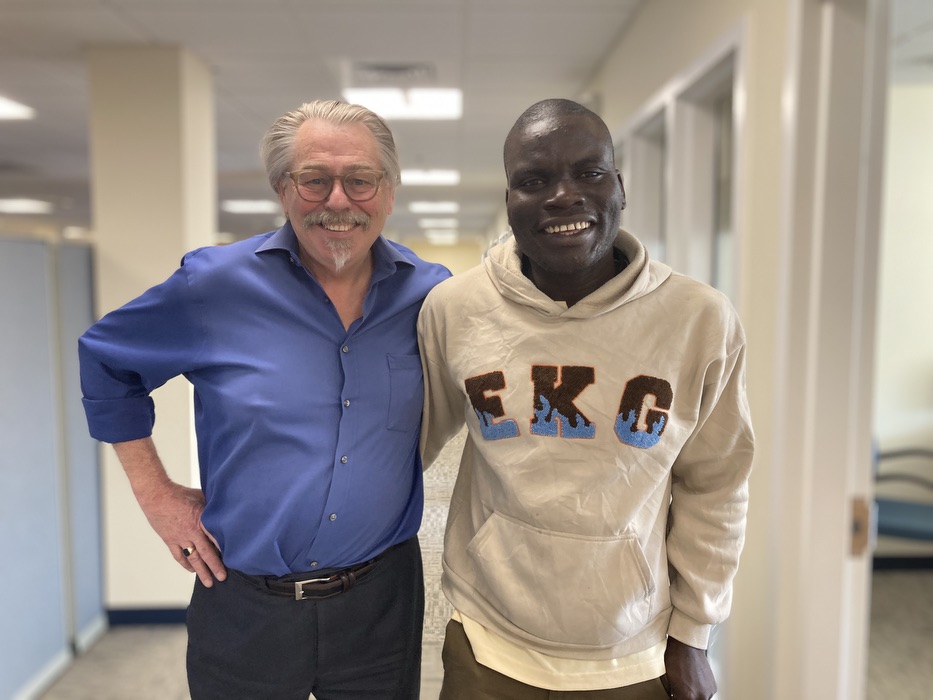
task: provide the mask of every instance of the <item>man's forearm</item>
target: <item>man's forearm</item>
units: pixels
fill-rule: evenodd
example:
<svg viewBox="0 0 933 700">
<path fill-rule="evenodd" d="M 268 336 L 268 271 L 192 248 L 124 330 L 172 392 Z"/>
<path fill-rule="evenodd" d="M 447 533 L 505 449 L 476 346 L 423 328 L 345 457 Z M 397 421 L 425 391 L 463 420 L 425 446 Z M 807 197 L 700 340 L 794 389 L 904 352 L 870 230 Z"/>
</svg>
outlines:
<svg viewBox="0 0 933 700">
<path fill-rule="evenodd" d="M 225 580 L 226 572 L 214 539 L 201 525 L 200 518 L 204 504 L 203 491 L 177 484 L 170 479 L 150 437 L 112 444 L 127 475 L 134 494 L 145 516 L 154 530 L 165 543 L 178 563 L 189 571 L 196 572 L 205 586 L 213 586 L 214 579 Z"/>
<path fill-rule="evenodd" d="M 133 492 L 141 506 L 145 509 L 145 503 L 151 500 L 160 490 L 164 490 L 171 482 L 151 437 L 124 442 L 114 443 L 113 448 L 129 480 Z"/>
</svg>

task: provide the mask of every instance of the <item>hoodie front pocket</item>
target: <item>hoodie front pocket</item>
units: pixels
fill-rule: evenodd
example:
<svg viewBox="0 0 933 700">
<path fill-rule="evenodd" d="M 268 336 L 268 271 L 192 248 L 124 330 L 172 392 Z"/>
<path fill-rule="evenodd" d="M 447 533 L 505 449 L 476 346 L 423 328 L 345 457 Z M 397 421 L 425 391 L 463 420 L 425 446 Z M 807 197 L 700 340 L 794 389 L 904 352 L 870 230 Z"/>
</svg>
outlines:
<svg viewBox="0 0 933 700">
<path fill-rule="evenodd" d="M 543 640 L 557 643 L 603 647 L 618 644 L 641 630 L 650 615 L 650 600 L 655 587 L 647 562 L 636 537 L 628 532 L 617 536 L 597 537 L 543 530 L 494 512 L 468 545 L 467 552 L 477 569 L 476 587 L 501 614 L 518 627 Z"/>
</svg>

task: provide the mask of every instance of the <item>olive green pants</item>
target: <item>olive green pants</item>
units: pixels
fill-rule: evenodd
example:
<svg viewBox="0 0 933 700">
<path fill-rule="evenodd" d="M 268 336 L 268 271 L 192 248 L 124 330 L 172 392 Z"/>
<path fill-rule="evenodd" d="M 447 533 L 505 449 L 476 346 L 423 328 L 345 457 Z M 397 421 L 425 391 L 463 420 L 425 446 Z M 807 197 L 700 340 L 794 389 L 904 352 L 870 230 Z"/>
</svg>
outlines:
<svg viewBox="0 0 933 700">
<path fill-rule="evenodd" d="M 471 646 L 461 624 L 452 620 L 447 625 L 442 657 L 445 672 L 439 700 L 670 700 L 659 678 L 629 686 L 612 689 L 589 691 L 556 691 L 534 687 L 508 677 L 476 662 Z"/>
</svg>

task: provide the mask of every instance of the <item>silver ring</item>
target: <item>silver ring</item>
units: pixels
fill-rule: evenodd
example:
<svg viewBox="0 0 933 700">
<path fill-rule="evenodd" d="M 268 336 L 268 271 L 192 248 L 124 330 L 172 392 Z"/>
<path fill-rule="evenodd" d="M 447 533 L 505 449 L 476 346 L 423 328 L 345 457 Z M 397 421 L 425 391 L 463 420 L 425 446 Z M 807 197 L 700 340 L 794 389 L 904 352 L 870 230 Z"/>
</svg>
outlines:
<svg viewBox="0 0 933 700">
<path fill-rule="evenodd" d="M 191 546 L 192 547 L 186 547 L 182 549 L 183 554 L 186 558 L 190 556 L 195 550 L 195 547 Z"/>
</svg>

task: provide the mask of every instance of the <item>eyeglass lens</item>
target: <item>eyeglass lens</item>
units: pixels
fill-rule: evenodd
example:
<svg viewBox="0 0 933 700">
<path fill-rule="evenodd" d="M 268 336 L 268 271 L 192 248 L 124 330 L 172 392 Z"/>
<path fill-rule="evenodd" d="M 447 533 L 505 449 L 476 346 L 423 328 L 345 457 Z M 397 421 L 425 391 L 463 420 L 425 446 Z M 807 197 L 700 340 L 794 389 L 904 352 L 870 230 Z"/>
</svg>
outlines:
<svg viewBox="0 0 933 700">
<path fill-rule="evenodd" d="M 294 177 L 299 194 L 305 199 L 311 201 L 322 201 L 328 197 L 333 188 L 334 176 L 321 171 L 311 170 L 297 172 Z M 378 189 L 381 173 L 369 171 L 354 171 L 341 177 L 344 192 L 352 200 L 364 201 L 372 198 Z"/>
</svg>

